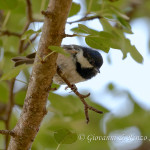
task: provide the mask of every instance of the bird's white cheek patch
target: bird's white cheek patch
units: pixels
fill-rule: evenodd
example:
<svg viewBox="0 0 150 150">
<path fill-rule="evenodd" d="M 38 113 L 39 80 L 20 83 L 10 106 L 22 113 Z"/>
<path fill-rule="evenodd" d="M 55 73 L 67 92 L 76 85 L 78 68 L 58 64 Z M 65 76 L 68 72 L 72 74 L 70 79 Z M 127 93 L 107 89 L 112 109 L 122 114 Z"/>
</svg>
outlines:
<svg viewBox="0 0 150 150">
<path fill-rule="evenodd" d="M 82 68 L 89 68 L 93 67 L 83 55 L 83 51 L 81 51 L 75 56 L 77 56 L 77 60 L 81 65 Z"/>
</svg>

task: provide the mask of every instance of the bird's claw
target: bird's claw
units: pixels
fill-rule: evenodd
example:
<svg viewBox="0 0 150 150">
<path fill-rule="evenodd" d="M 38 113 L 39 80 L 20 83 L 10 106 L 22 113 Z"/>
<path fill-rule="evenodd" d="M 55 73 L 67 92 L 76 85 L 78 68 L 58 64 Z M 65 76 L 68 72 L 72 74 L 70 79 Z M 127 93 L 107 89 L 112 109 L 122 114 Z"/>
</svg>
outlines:
<svg viewBox="0 0 150 150">
<path fill-rule="evenodd" d="M 75 84 L 71 84 L 71 88 L 70 86 L 71 90 L 73 91 L 77 91 L 77 88 Z M 66 91 L 69 87 L 69 86 L 66 86 L 65 89 Z"/>
<path fill-rule="evenodd" d="M 75 84 L 72 84 L 71 87 L 72 92 L 73 91 L 77 91 L 77 88 Z"/>
</svg>

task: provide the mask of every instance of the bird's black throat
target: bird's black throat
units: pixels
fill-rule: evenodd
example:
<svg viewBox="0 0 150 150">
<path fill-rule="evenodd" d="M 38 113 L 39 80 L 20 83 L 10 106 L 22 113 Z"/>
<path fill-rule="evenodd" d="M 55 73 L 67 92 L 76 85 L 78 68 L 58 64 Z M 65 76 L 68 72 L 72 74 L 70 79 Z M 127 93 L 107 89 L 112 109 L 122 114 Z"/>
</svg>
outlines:
<svg viewBox="0 0 150 150">
<path fill-rule="evenodd" d="M 95 67 L 89 68 L 82 68 L 80 63 L 78 62 L 76 62 L 76 71 L 85 79 L 90 79 L 96 75 L 97 73 L 94 68 Z"/>
</svg>

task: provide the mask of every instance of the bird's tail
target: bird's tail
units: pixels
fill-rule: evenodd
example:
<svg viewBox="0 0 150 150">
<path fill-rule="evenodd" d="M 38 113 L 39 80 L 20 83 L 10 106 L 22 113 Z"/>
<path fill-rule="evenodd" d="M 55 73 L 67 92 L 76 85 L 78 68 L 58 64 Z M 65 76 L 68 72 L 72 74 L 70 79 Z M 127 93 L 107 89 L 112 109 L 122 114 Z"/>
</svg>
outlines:
<svg viewBox="0 0 150 150">
<path fill-rule="evenodd" d="M 16 57 L 12 58 L 12 61 L 16 62 L 15 63 L 14 67 L 15 65 L 15 67 L 23 64 L 33 64 L 36 53 L 31 53 L 33 54 L 30 54 L 25 57 Z"/>
</svg>

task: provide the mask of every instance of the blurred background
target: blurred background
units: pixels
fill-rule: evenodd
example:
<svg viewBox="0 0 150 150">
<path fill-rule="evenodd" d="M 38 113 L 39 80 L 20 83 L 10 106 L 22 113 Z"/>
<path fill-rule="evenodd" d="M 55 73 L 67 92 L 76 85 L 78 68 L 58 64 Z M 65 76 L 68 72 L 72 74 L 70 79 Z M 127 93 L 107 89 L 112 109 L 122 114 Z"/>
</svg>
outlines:
<svg viewBox="0 0 150 150">
<path fill-rule="evenodd" d="M 65 86 L 53 85 L 59 89 L 54 92 L 50 93 L 48 104 L 47 103 L 48 114 L 44 119 L 43 123 L 32 147 L 33 150 L 47 150 L 60 149 L 65 150 L 70 149 L 85 149 L 89 150 L 93 148 L 97 150 L 101 149 L 120 150 L 150 150 L 150 131 L 149 127 L 150 107 L 150 96 L 149 92 L 150 86 L 150 69 L 148 69 L 150 65 L 150 0 L 74 0 L 74 5 L 71 10 L 73 15 L 69 16 L 66 26 L 66 33 L 71 34 L 76 33 L 84 36 L 72 37 L 64 38 L 62 44 L 74 44 L 92 47 L 96 49 L 103 55 L 104 63 L 100 70 L 100 74 L 88 81 L 77 84 L 78 92 L 87 94 L 89 91 L 91 94 L 87 101 L 90 105 L 103 111 L 105 114 L 100 115 L 93 112 L 89 112 L 90 121 L 88 125 L 85 123 L 84 108 L 80 101 L 69 89 L 65 90 Z M 15 8 L 5 8 L 4 5 L 0 6 L 1 14 L 0 20 L 1 25 L 0 46 L 0 71 L 2 78 L 4 74 L 8 74 L 13 65 L 11 58 L 18 55 L 17 49 L 19 40 L 16 36 L 10 36 L 3 34 L 2 30 L 8 30 L 19 33 L 22 29 L 26 21 L 25 16 L 25 10 L 26 6 L 22 0 L 15 0 L 16 4 Z M 111 47 L 107 53 L 104 48 L 102 50 L 88 43 L 85 37 L 86 34 L 79 28 L 79 24 L 82 24 L 89 28 L 100 32 L 104 30 L 105 25 L 101 22 L 99 18 L 88 20 L 88 17 L 97 15 L 103 16 L 110 24 L 114 28 L 115 28 L 124 35 L 124 38 L 129 38 L 131 45 L 135 45 L 136 49 L 143 57 L 143 61 L 139 61 L 139 55 L 135 56 L 127 50 L 126 56 L 124 55 L 124 51 Z M 11 129 L 15 126 L 22 108 L 25 96 L 30 73 L 31 73 L 32 67 L 28 68 L 24 68 L 16 78 L 13 89 L 14 99 L 9 127 Z M 3 116 L 8 113 L 8 106 L 10 106 L 10 87 L 12 82 L 7 80 L 8 81 L 0 81 L 0 129 L 5 129 L 7 124 Z M 37 31 L 43 26 L 42 17 L 39 11 L 46 8 L 48 0 L 39 1 L 32 0 L 33 13 L 35 18 L 38 18 L 36 22 L 30 24 L 28 28 Z M 55 131 L 60 129 L 66 129 L 76 134 L 77 136 L 75 142 L 65 143 L 59 143 L 55 136 Z M 34 47 L 37 50 L 41 32 L 39 33 L 33 42 L 24 51 L 18 54 L 25 55 L 34 51 Z M 6 147 L 5 146 L 7 138 L 1 135 L 0 136 L 0 148 Z M 30 35 L 30 39 L 33 39 L 37 33 L 35 32 Z M 87 19 L 86 21 L 79 20 L 82 18 Z M 109 11 L 109 8 L 113 8 L 113 11 Z M 18 24 L 14 24 L 14 19 Z M 24 46 L 28 44 L 26 40 Z"/>
</svg>

